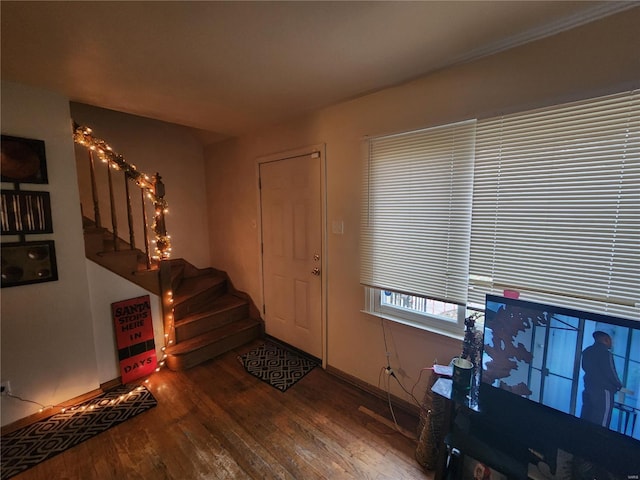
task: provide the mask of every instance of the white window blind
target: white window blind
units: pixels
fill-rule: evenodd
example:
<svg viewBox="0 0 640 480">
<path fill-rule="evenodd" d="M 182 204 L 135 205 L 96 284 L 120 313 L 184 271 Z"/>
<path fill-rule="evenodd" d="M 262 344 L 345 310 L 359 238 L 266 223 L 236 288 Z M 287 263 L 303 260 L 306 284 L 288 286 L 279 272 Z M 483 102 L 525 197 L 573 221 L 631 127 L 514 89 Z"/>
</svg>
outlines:
<svg viewBox="0 0 640 480">
<path fill-rule="evenodd" d="M 416 295 L 461 304 L 466 304 L 467 288 L 475 120 L 433 128 L 370 139 L 368 163 L 365 174 L 364 202 L 361 237 L 361 283 L 366 286 Z"/>
<path fill-rule="evenodd" d="M 635 91 L 481 121 L 477 128 L 471 241 L 469 301 L 471 305 L 483 305 L 485 293 L 501 294 L 505 288 L 520 291 L 522 298 L 640 319 L 640 163 L 640 125 L 639 92 Z"/>
</svg>

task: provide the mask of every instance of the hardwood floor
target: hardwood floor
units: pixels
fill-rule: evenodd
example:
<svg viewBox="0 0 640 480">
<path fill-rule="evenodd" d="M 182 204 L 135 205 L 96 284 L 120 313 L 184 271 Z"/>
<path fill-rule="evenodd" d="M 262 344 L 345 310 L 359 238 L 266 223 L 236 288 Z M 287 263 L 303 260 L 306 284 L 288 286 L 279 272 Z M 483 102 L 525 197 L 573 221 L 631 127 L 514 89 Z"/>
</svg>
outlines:
<svg viewBox="0 0 640 480">
<path fill-rule="evenodd" d="M 158 401 L 158 406 L 14 477 L 18 480 L 88 479 L 345 479 L 432 479 L 432 472 L 425 472 L 414 458 L 415 443 L 367 413 L 367 409 L 390 419 L 387 403 L 372 396 L 317 368 L 284 393 L 246 373 L 236 357 L 261 342 L 254 343 L 183 372 L 174 372 L 164 369 L 151 377 L 149 388 Z M 396 410 L 397 421 L 408 430 L 415 431 L 417 420 Z"/>
</svg>

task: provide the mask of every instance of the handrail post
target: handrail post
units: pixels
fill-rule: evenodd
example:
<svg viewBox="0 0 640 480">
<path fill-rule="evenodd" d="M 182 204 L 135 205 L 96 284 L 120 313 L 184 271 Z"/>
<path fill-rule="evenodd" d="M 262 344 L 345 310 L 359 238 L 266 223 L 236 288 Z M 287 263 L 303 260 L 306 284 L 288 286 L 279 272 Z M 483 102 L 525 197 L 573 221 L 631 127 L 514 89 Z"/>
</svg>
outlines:
<svg viewBox="0 0 640 480">
<path fill-rule="evenodd" d="M 159 260 L 164 260 L 169 257 L 170 247 L 170 240 L 166 233 L 165 212 L 167 208 L 164 198 L 165 192 L 165 186 L 158 171 L 153 177 L 155 215 L 153 228 L 156 235 L 156 253 L 158 254 Z"/>
<path fill-rule="evenodd" d="M 135 249 L 135 237 L 133 225 L 133 216 L 132 212 L 131 199 L 129 187 L 129 174 L 124 170 L 125 193 L 126 199 L 127 215 L 128 219 L 129 237 L 130 249 L 133 250 Z"/>
<path fill-rule="evenodd" d="M 101 219 L 99 205 L 95 172 L 95 163 L 92 149 L 89 149 L 90 171 L 91 186 L 92 192 L 92 196 L 94 211 L 94 222 L 96 227 L 101 228 Z"/>
<path fill-rule="evenodd" d="M 119 251 L 118 237 L 117 218 L 115 204 L 113 184 L 111 168 L 111 164 L 112 162 L 108 159 L 107 163 L 109 192 L 111 212 L 111 217 L 113 233 L 113 243 L 114 251 Z"/>
<path fill-rule="evenodd" d="M 144 242 L 145 249 L 146 265 L 148 271 L 151 267 L 151 258 L 149 248 L 148 229 L 146 209 L 145 200 L 145 191 L 142 189 L 140 189 L 141 196 L 142 218 L 143 222 Z"/>
</svg>

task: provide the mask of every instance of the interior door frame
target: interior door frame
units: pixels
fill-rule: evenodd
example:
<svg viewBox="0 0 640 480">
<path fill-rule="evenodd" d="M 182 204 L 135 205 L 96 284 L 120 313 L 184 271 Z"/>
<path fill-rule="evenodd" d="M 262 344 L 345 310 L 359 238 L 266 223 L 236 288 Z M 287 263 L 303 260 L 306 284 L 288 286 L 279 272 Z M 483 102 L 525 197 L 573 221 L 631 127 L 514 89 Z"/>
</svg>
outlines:
<svg viewBox="0 0 640 480">
<path fill-rule="evenodd" d="M 262 211 L 260 181 L 260 164 L 304 156 L 310 156 L 316 153 L 320 155 L 320 178 L 321 236 L 321 259 L 320 263 L 321 273 L 321 336 L 322 368 L 326 370 L 327 364 L 327 290 L 328 281 L 327 240 L 327 206 L 326 183 L 326 144 L 322 143 L 262 156 L 256 158 L 255 175 L 257 198 L 257 207 L 258 217 L 256 226 L 259 230 L 257 249 L 260 253 L 259 271 L 260 281 L 261 302 L 259 308 L 264 316 L 265 294 L 262 242 L 263 244 Z"/>
</svg>

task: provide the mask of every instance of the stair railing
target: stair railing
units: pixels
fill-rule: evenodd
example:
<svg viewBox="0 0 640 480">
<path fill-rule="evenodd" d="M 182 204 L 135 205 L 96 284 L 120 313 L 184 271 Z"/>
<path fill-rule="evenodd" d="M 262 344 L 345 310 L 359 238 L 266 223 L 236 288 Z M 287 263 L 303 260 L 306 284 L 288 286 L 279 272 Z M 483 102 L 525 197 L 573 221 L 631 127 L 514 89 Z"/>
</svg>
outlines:
<svg viewBox="0 0 640 480">
<path fill-rule="evenodd" d="M 152 260 L 159 261 L 166 260 L 170 257 L 171 247 L 170 238 L 166 230 L 165 216 L 168 211 L 168 207 L 165 197 L 165 187 L 159 172 L 151 177 L 137 170 L 135 166 L 125 161 L 123 155 L 116 153 L 104 140 L 94 137 L 91 128 L 74 124 L 74 139 L 75 143 L 85 146 L 88 151 L 95 227 L 102 228 L 102 218 L 99 202 L 99 195 L 96 177 L 96 156 L 107 165 L 107 173 L 111 224 L 114 251 L 119 251 L 118 223 L 113 175 L 111 171 L 122 171 L 125 185 L 125 197 L 129 235 L 129 249 L 136 249 L 135 243 L 134 222 L 129 184 L 131 180 L 140 189 L 142 210 L 142 226 L 144 234 L 144 248 L 147 270 L 152 268 Z M 146 199 L 151 202 L 155 211 L 153 224 L 149 228 L 145 205 Z M 149 229 L 153 232 L 155 247 L 154 254 L 150 252 L 148 234 Z"/>
</svg>

